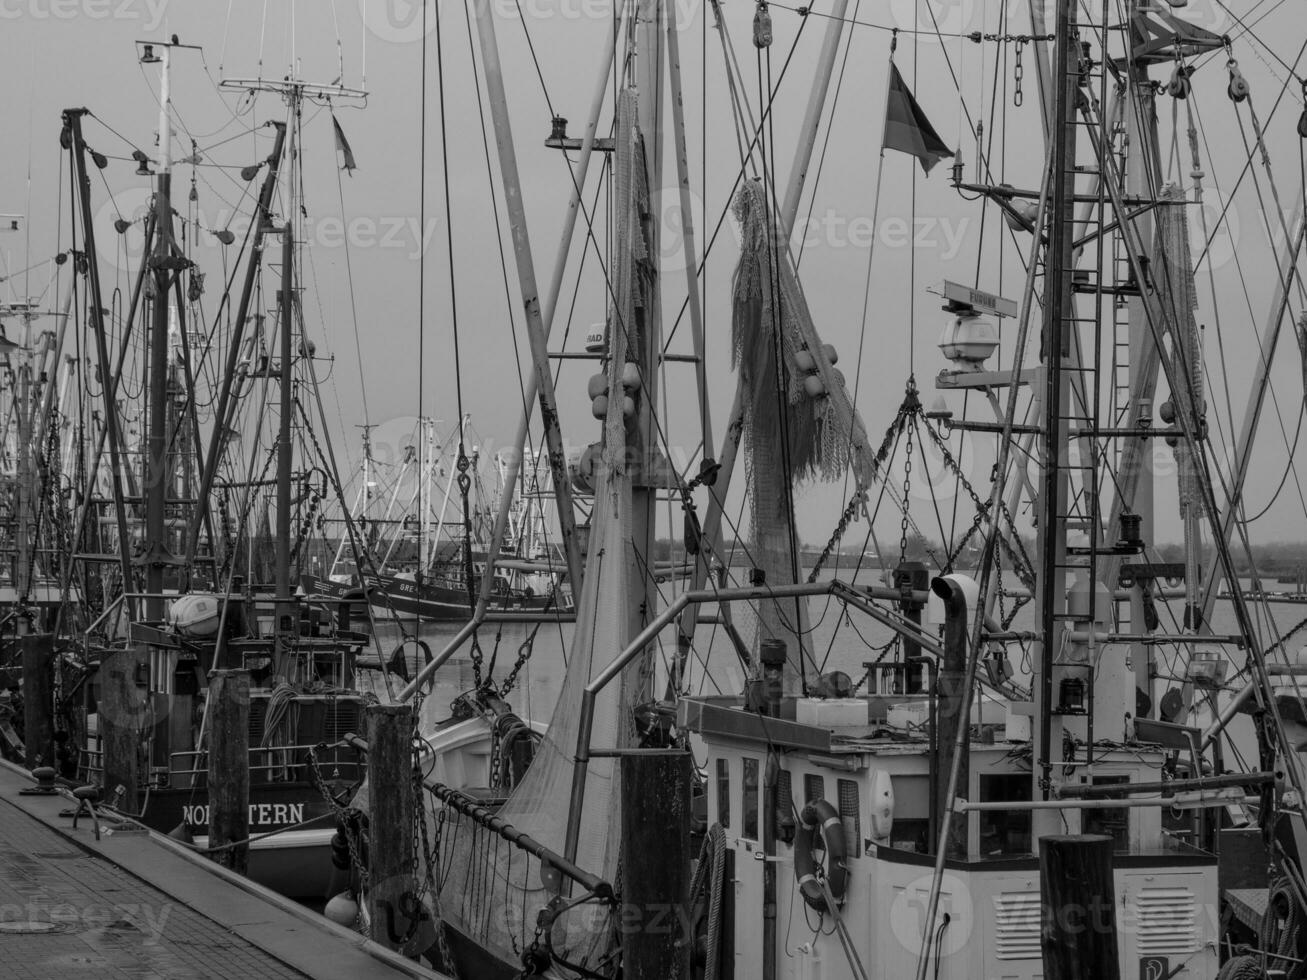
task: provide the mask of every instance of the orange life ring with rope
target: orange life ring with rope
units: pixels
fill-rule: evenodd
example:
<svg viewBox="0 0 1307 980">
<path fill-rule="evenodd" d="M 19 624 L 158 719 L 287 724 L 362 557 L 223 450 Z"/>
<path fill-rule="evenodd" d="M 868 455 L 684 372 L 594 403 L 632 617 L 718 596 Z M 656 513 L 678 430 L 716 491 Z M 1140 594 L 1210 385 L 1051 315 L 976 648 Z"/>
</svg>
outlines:
<svg viewBox="0 0 1307 980">
<path fill-rule="evenodd" d="M 819 798 L 806 804 L 800 812 L 800 825 L 796 833 L 794 848 L 794 862 L 796 875 L 802 898 L 812 908 L 820 912 L 834 912 L 828 906 L 826 892 L 821 883 L 821 877 L 825 880 L 831 896 L 837 905 L 842 905 L 847 890 L 848 872 L 846 864 L 848 849 L 844 826 L 838 813 L 828 800 Z M 818 834 L 825 853 L 825 861 L 818 862 L 814 846 Z"/>
</svg>

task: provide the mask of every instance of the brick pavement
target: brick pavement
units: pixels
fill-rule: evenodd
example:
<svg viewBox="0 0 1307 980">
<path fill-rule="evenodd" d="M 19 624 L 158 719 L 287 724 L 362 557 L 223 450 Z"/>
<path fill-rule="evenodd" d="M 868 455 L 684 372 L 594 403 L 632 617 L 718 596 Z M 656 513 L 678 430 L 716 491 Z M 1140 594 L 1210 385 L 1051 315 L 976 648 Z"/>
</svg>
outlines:
<svg viewBox="0 0 1307 980">
<path fill-rule="evenodd" d="M 16 980 L 199 980 L 206 978 L 301 978 L 305 977 L 223 926 L 148 885 L 104 859 L 88 853 L 18 809 L 0 801 L 0 978 Z"/>
</svg>

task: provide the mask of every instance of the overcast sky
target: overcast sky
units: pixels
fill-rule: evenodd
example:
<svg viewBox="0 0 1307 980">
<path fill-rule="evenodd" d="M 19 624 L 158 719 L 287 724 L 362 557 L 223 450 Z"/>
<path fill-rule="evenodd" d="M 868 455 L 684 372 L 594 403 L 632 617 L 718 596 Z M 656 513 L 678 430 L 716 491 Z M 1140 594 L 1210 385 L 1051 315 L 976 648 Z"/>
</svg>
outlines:
<svg viewBox="0 0 1307 980">
<path fill-rule="evenodd" d="M 396 0 L 230 0 L 0 0 L 0 53 L 6 96 L 0 104 L 0 212 L 27 215 L 25 232 L 0 237 L 5 270 L 38 267 L 3 284 L 0 297 L 53 299 L 47 259 L 68 242 L 67 176 L 58 143 L 61 108 L 88 106 L 87 142 L 112 157 L 155 150 L 157 71 L 139 64 L 133 41 L 173 35 L 204 50 L 177 52 L 173 80 L 177 155 L 199 148 L 203 165 L 174 170 L 179 209 L 195 175 L 197 224 L 222 229 L 258 186 L 240 181 L 237 169 L 266 157 L 272 143 L 264 122 L 285 117 L 278 97 L 218 90 L 218 79 L 298 73 L 303 79 L 367 88 L 367 106 L 337 105 L 336 113 L 357 157 L 357 172 L 339 176 L 329 111 L 308 106 L 304 117 L 305 318 L 321 352 L 335 355 L 327 399 L 339 451 L 355 466 L 364 419 L 377 427 L 373 447 L 383 461 L 398 458 L 417 414 L 457 419 L 440 123 L 446 123 L 464 405 L 487 452 L 511 440 L 521 406 L 512 337 L 526 350 L 511 252 L 506 295 L 489 195 L 499 169 L 487 170 L 464 9 L 454 0 L 440 5 L 445 91 L 438 90 L 435 7 L 428 20 L 426 210 L 420 213 L 419 129 L 423 105 L 420 6 Z M 834 125 L 819 135 L 824 156 L 800 268 L 819 331 L 835 347 L 874 444 L 892 419 L 911 368 L 931 405 L 943 315 L 928 288 L 946 277 L 1020 299 L 1023 278 L 1017 253 L 1030 243 L 951 189 L 947 160 L 923 179 L 907 155 L 885 157 L 878 223 L 872 223 L 890 43 L 889 31 L 861 25 L 840 76 Z M 610 0 L 523 0 L 520 19 L 511 0 L 497 0 L 495 8 L 536 271 L 543 290 L 552 269 L 570 183 L 562 154 L 544 148 L 552 108 L 580 135 L 611 22 Z M 1013 105 L 1017 45 L 950 39 L 943 45 L 928 33 L 901 35 L 895 60 L 946 143 L 961 146 L 966 180 L 976 178 L 976 149 L 967 118 L 983 120 L 1004 180 L 1037 189 L 1043 151 L 1032 46 L 1022 50 L 1024 104 Z M 1258 190 L 1277 236 L 1280 222 L 1261 163 L 1240 186 L 1209 262 L 1221 304 L 1213 311 L 1206 272 L 1199 277 L 1202 322 L 1215 379 L 1208 406 L 1229 427 L 1214 325 L 1219 314 L 1234 418 L 1241 422 L 1275 276 Z M 1299 84 L 1292 82 L 1278 110 L 1271 110 L 1305 37 L 1297 8 L 1237 0 L 1228 14 L 1215 0 L 1194 0 L 1189 17 L 1218 33 L 1240 33 L 1233 15 L 1272 13 L 1254 29 L 1270 47 L 1237 38 L 1234 49 L 1266 135 L 1281 206 L 1291 212 L 1302 197 Z M 701 0 L 676 0 L 700 249 L 718 224 L 739 168 L 719 34 L 705 28 Z M 773 5 L 772 81 L 795 50 L 774 108 L 775 179 L 785 182 L 827 19 Z M 1220 55 L 1201 62 L 1192 102 L 1214 159 L 1203 158 L 1210 223 L 1235 185 L 1246 154 Z M 848 14 L 870 25 L 932 28 L 932 11 L 943 32 L 1027 33 L 1030 18 L 1023 2 L 1001 4 L 967 0 L 914 9 L 913 0 L 850 0 Z M 1274 401 L 1248 479 L 1249 510 L 1260 511 L 1281 482 L 1304 396 L 1296 343 L 1285 335 L 1277 352 Z M 729 368 L 729 288 L 736 251 L 728 220 L 708 262 L 707 334 L 715 436 L 719 441 L 735 384 Z M 604 297 L 593 246 L 578 277 L 579 237 L 564 284 L 553 348 L 578 349 L 589 326 L 604 319 Z M 599 437 L 585 391 L 590 365 L 567 361 L 558 386 L 566 439 L 578 448 Z M 698 440 L 690 368 L 678 363 L 665 380 L 674 455 L 682 464 Z M 114 237 L 106 183 L 93 184 L 106 290 L 128 287 L 130 237 Z M 1255 541 L 1307 538 L 1296 475 L 1290 474 L 1276 505 L 1251 527 Z M 760 62 L 750 41 L 755 5 L 729 0 L 723 7 L 751 105 L 757 113 Z M 807 488 L 800 497 L 800 532 L 809 542 L 827 539 L 848 491 L 839 486 Z M 195 258 L 209 271 L 209 316 L 237 252 L 202 231 L 193 241 Z M 103 177 L 123 207 L 140 208 L 150 188 L 130 163 L 112 160 Z M 1172 111 L 1180 120 L 1177 174 L 1187 189 L 1191 181 L 1185 103 L 1160 98 L 1164 154 L 1170 155 Z M 683 261 L 669 245 L 664 273 L 667 330 L 685 297 Z M 958 455 L 969 478 L 985 494 L 993 450 L 970 438 Z M 1174 480 L 1165 477 L 1158 489 L 1158 541 L 1177 538 Z M 913 492 L 923 530 L 939 536 L 918 461 Z M 665 168 L 664 233 L 679 228 L 670 151 Z M 926 461 L 950 521 L 953 487 L 935 454 Z M 426 250 L 425 324 L 418 321 L 419 257 Z M 898 521 L 888 505 L 877 531 L 895 540 Z M 873 242 L 875 259 L 865 313 L 863 284 Z M 689 351 L 689 326 L 678 327 L 673 348 Z M 966 499 L 956 509 L 960 529 L 971 523 Z M 352 322 L 347 253 L 359 328 Z M 968 413 L 991 418 L 972 395 Z M 960 414 L 962 397 L 950 393 L 947 406 Z M 596 235 L 604 242 L 602 197 Z M 416 357 L 423 328 L 425 362 Z"/>
</svg>

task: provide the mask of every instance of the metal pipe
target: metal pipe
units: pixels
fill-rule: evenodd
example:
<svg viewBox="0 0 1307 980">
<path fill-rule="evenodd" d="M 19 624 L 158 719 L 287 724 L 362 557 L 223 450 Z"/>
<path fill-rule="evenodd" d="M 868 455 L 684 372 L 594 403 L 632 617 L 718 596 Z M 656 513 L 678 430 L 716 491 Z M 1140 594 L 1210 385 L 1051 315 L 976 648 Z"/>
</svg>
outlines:
<svg viewBox="0 0 1307 980">
<path fill-rule="evenodd" d="M 641 653 L 646 645 L 655 639 L 660 631 L 676 619 L 685 608 L 693 603 L 784 598 L 829 594 L 837 580 L 825 583 L 812 583 L 744 589 L 690 590 L 681 593 L 652 620 L 586 687 L 582 696 L 564 851 L 569 860 L 575 860 L 579 840 L 581 811 L 584 804 L 586 776 L 590 757 L 590 745 L 594 716 L 594 708 L 598 693 L 620 674 L 626 665 Z"/>
<path fill-rule="evenodd" d="M 1175 798 L 1158 797 L 1147 799 L 1095 800 L 1074 800 L 969 802 L 961 797 L 954 802 L 955 811 L 969 812 L 1051 811 L 1159 807 L 1172 807 L 1177 805 Z M 1253 797 L 1247 797 L 1241 800 L 1225 799 L 1214 799 L 1210 801 L 1210 806 L 1255 805 L 1261 801 Z"/>
<path fill-rule="evenodd" d="M 883 588 L 857 589 L 838 578 L 822 583 L 802 583 L 769 587 L 722 589 L 692 589 L 681 593 L 650 622 L 586 687 L 582 696 L 571 792 L 571 800 L 564 853 L 571 859 L 575 858 L 579 837 L 581 809 L 584 803 L 586 774 L 589 759 L 593 757 L 590 747 L 595 702 L 599 693 L 667 626 L 677 619 L 688 606 L 706 603 L 729 604 L 733 602 L 832 595 L 866 612 L 896 631 L 907 634 L 904 625 L 883 614 L 878 616 L 866 602 L 866 597 L 896 599 L 901 595 L 897 590 Z M 452 652 L 472 631 L 469 623 L 442 653 L 419 673 L 413 682 L 398 694 L 399 699 L 409 697 L 430 673 L 444 662 Z M 942 647 L 924 634 L 913 634 L 920 647 L 942 655 Z"/>
<path fill-rule="evenodd" d="M 1058 794 L 1063 799 L 1089 799 L 1114 798 L 1120 795 L 1140 793 L 1166 793 L 1172 791 L 1179 791 L 1238 787 L 1261 786 L 1274 783 L 1276 775 L 1270 772 L 1240 774 L 1224 774 L 1201 778 L 1180 779 L 1160 782 L 1085 785 L 1065 785 Z"/>
</svg>

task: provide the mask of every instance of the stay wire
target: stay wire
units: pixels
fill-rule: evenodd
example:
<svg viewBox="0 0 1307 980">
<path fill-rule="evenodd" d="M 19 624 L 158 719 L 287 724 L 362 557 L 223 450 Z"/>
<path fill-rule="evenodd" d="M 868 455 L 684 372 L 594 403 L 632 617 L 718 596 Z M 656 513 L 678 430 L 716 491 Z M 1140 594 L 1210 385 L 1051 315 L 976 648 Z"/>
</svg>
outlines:
<svg viewBox="0 0 1307 980">
<path fill-rule="evenodd" d="M 421 17 L 422 37 L 420 47 L 421 62 L 420 75 L 419 176 L 419 228 L 426 229 L 426 191 L 427 177 L 426 154 L 427 94 L 428 4 L 423 0 Z M 426 249 L 419 249 L 418 314 L 417 322 L 418 338 L 418 352 L 417 415 L 420 427 L 424 412 L 425 376 L 425 283 Z M 416 490 L 418 514 L 424 513 L 423 489 L 425 481 L 419 480 Z M 421 608 L 419 605 L 417 617 L 419 631 L 421 624 Z M 460 426 L 463 419 L 460 413 Z"/>
</svg>

